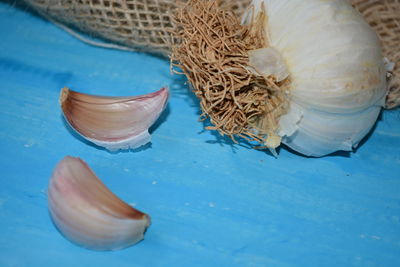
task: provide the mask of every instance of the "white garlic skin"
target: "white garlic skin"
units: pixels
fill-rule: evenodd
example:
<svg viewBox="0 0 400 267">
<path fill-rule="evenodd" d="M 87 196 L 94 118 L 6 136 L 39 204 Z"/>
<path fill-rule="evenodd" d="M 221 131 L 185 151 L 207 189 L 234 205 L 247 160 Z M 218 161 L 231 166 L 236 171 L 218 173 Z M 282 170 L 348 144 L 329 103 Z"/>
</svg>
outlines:
<svg viewBox="0 0 400 267">
<path fill-rule="evenodd" d="M 146 214 L 135 209 L 121 200 L 108 189 L 97 177 L 87 164 L 80 159 L 67 156 L 56 167 L 50 180 L 48 191 L 48 204 L 51 217 L 60 232 L 68 239 L 76 244 L 89 249 L 102 251 L 107 250 L 119 250 L 135 244 L 144 238 L 144 234 L 150 223 L 150 217 Z"/>
<path fill-rule="evenodd" d="M 386 71 L 379 40 L 376 34 L 357 11 L 346 0 L 254 0 L 255 12 L 261 11 L 263 2 L 267 16 L 266 30 L 270 44 L 273 48 L 280 52 L 289 72 L 291 81 L 290 96 L 290 108 L 287 114 L 281 117 L 279 134 L 282 138 L 282 142 L 299 153 L 309 156 L 323 156 L 339 150 L 351 151 L 371 129 L 375 123 L 384 103 L 387 92 L 386 87 Z M 244 17 L 244 21 L 249 18 Z"/>
</svg>

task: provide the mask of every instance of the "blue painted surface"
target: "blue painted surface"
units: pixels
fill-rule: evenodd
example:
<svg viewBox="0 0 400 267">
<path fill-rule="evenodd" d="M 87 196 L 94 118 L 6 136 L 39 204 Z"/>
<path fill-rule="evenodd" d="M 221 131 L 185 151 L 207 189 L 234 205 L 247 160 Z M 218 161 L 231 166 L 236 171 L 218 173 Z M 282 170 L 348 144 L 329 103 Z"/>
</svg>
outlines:
<svg viewBox="0 0 400 267">
<path fill-rule="evenodd" d="M 232 145 L 229 141 L 203 129 L 202 123 L 198 121 L 198 106 L 179 76 L 170 76 L 168 62 L 160 58 L 138 53 L 116 51 L 92 47 L 80 42 L 50 23 L 21 8 L 0 2 L 0 182 L 0 266 L 310 266 L 400 266 L 400 111 L 385 111 L 374 132 L 354 154 L 336 155 L 318 159 L 304 158 L 281 148 L 278 160 L 265 152 L 252 150 L 240 145 Z M 66 155 L 78 156 L 85 159 L 107 186 L 124 200 L 151 215 L 153 223 L 147 233 L 144 241 L 133 247 L 118 252 L 94 252 L 76 246 L 65 240 L 56 230 L 48 216 L 46 190 L 48 181 L 55 164 Z M 90 145 L 71 134 L 62 120 L 58 102 L 59 91 L 63 85 L 82 92 L 110 95 L 134 95 L 154 91 L 167 84 L 172 93 L 167 111 L 161 120 L 153 129 L 152 145 L 138 152 L 111 153 Z"/>
</svg>

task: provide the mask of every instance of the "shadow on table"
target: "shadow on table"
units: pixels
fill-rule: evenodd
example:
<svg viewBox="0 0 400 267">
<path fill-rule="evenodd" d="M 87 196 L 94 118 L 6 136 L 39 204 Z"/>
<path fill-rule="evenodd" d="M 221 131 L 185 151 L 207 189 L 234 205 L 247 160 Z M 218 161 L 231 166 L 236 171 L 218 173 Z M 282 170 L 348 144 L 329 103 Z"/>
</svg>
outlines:
<svg viewBox="0 0 400 267">
<path fill-rule="evenodd" d="M 200 118 L 202 113 L 198 98 L 196 96 L 192 91 L 189 83 L 185 75 L 174 74 L 172 78 L 171 90 L 175 96 L 182 98 L 192 107 L 196 110 L 196 115 Z M 230 146 L 233 153 L 235 153 L 240 147 L 244 147 L 250 149 L 255 147 L 256 145 L 243 138 L 236 137 L 234 142 L 229 136 L 221 135 L 217 130 L 206 130 L 206 127 L 213 126 L 208 118 L 204 120 L 199 119 L 203 126 L 203 130 L 198 133 L 199 134 L 210 132 L 214 139 L 212 140 L 204 141 L 208 144 L 217 144 L 221 146 Z M 272 154 L 267 148 L 262 150 L 258 150 L 269 154 L 272 156 Z"/>
</svg>

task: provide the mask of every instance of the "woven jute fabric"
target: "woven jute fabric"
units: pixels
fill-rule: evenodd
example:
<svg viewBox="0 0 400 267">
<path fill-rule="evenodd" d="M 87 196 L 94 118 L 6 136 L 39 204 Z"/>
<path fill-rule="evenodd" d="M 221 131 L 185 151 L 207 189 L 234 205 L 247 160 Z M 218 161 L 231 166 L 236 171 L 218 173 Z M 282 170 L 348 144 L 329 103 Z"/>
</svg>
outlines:
<svg viewBox="0 0 400 267">
<path fill-rule="evenodd" d="M 88 34 L 93 37 L 99 37 L 107 41 L 117 44 L 116 48 L 130 49 L 140 51 L 150 52 L 167 56 L 170 51 L 173 40 L 171 33 L 174 28 L 173 23 L 174 12 L 178 6 L 185 4 L 186 0 L 26 0 L 24 1 L 45 17 L 59 24 L 72 33 L 79 33 L 75 30 Z M 218 0 L 219 4 L 226 9 L 233 10 L 239 17 L 249 4 L 250 0 Z M 96 42 L 95 44 L 102 45 L 102 43 Z"/>
<path fill-rule="evenodd" d="M 93 44 L 108 47 L 149 52 L 167 56 L 171 51 L 171 46 L 175 41 L 171 33 L 174 29 L 174 12 L 178 6 L 185 4 L 186 0 L 23 0 L 41 14 L 59 25 L 81 39 Z M 391 109 L 400 105 L 400 0 L 349 0 L 352 5 L 361 12 L 367 21 L 379 35 L 383 45 L 384 54 L 390 61 L 396 64 L 390 84 L 386 107 Z M 241 16 L 252 0 L 217 0 L 224 9 L 233 11 L 237 16 Z M 107 43 L 93 41 L 89 38 L 85 38 L 81 33 L 85 33 L 93 37 L 98 37 L 106 41 Z"/>
</svg>

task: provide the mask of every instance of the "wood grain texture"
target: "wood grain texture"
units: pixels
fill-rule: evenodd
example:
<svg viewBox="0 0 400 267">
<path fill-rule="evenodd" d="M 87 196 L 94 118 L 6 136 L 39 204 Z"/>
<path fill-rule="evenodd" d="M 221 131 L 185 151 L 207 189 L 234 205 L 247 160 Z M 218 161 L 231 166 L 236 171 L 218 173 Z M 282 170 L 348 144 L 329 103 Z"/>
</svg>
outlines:
<svg viewBox="0 0 400 267">
<path fill-rule="evenodd" d="M 335 155 L 319 159 L 302 157 L 282 148 L 278 160 L 266 152 L 248 149 L 245 145 L 234 145 L 229 141 L 203 129 L 203 124 L 197 121 L 199 107 L 178 76 L 170 76 L 168 61 L 144 54 L 101 49 L 83 44 L 55 26 L 23 8 L 0 1 L 0 170 L 0 266 L 272 266 L 400 266 L 400 114 L 398 110 L 384 112 L 374 131 L 355 153 Z M 84 159 L 108 187 L 124 200 L 151 215 L 152 225 L 146 234 L 144 241 L 129 249 L 110 253 L 93 252 L 73 245 L 62 237 L 53 225 L 48 215 L 46 190 L 51 173 L 57 162 L 67 155 L 78 156 Z M 159 122 L 152 129 L 152 144 L 136 152 L 111 153 L 86 143 L 70 131 L 62 118 L 58 100 L 59 91 L 64 85 L 78 91 L 106 95 L 128 95 L 149 93 L 166 85 L 172 90 L 169 105 Z"/>
</svg>

